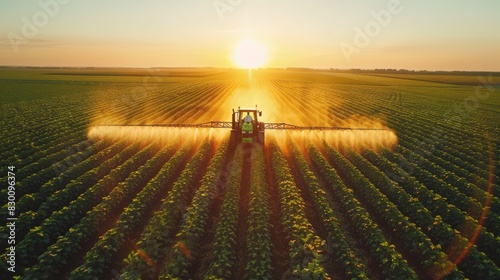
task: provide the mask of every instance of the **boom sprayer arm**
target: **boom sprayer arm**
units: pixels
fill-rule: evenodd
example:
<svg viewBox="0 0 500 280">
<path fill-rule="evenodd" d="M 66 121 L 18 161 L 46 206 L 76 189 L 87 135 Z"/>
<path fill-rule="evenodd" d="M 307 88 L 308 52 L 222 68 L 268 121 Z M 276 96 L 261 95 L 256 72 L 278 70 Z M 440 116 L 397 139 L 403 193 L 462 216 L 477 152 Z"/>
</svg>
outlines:
<svg viewBox="0 0 500 280">
<path fill-rule="evenodd" d="M 300 126 L 284 123 L 264 123 L 264 129 L 287 130 L 316 130 L 320 131 L 325 130 L 358 130 L 371 131 L 390 130 L 387 128 L 376 128 L 354 127 L 348 127 L 326 126 Z M 201 128 L 232 128 L 232 122 L 218 121 L 213 121 L 209 122 L 195 124 L 120 124 L 111 124 L 95 125 L 101 127 L 176 127 L 180 128 L 184 127 Z"/>
<path fill-rule="evenodd" d="M 195 124 L 127 124 L 123 125 L 115 124 L 96 125 L 99 127 L 160 127 L 183 128 L 222 128 L 231 129 L 231 143 L 234 144 L 242 142 L 245 143 L 250 143 L 257 142 L 263 144 L 265 135 L 264 134 L 266 129 L 281 130 L 290 130 L 329 131 L 335 130 L 352 131 L 386 131 L 390 129 L 386 128 L 347 127 L 329 126 L 300 126 L 284 123 L 268 123 L 260 122 L 258 118 L 262 116 L 262 112 L 256 108 L 242 108 L 238 107 L 238 111 L 233 109 L 231 122 L 223 121 L 213 121 Z"/>
</svg>

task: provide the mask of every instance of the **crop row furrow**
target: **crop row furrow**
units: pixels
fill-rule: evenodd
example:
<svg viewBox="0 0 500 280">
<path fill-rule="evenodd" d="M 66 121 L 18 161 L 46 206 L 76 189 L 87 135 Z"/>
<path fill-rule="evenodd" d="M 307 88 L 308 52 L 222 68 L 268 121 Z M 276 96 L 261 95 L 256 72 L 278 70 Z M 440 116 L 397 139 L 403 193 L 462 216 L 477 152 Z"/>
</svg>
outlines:
<svg viewBox="0 0 500 280">
<path fill-rule="evenodd" d="M 94 238 L 101 232 L 106 231 L 106 224 L 129 203 L 136 195 L 159 171 L 172 155 L 175 150 L 171 147 L 166 147 L 150 159 L 136 171 L 131 173 L 125 181 L 119 183 L 111 192 L 108 196 L 104 197 L 100 203 L 87 213 L 85 217 L 76 225 L 71 228 L 43 253 L 38 259 L 38 263 L 34 266 L 25 270 L 25 277 L 30 278 L 50 279 L 57 276 L 59 272 L 72 256 L 80 252 L 84 244 Z"/>
<path fill-rule="evenodd" d="M 347 242 L 346 238 L 339 227 L 337 219 L 326 197 L 326 193 L 320 186 L 316 177 L 303 157 L 295 144 L 289 140 L 287 146 L 291 148 L 292 157 L 297 166 L 300 175 L 307 186 L 307 190 L 314 203 L 314 207 L 323 224 L 327 231 L 327 253 L 333 255 L 333 259 L 340 262 L 345 278 L 354 279 L 368 279 L 365 265 L 357 258 Z"/>
<path fill-rule="evenodd" d="M 390 228 L 391 228 L 398 239 L 402 241 L 404 249 L 415 257 L 418 261 L 420 265 L 425 271 L 433 273 L 434 265 L 440 266 L 446 263 L 446 257 L 440 249 L 435 247 L 429 238 L 413 223 L 409 222 L 408 217 L 404 216 L 393 203 L 362 174 L 359 169 L 346 159 L 342 155 L 331 148 L 327 147 L 327 153 L 334 167 L 345 179 L 354 190 L 356 194 L 363 198 L 368 204 L 367 206 Z M 356 157 L 355 153 L 351 151 L 348 154 L 352 157 Z M 362 161 L 362 165 L 370 164 Z M 432 273 L 429 277 L 435 277 Z"/>
<path fill-rule="evenodd" d="M 37 211 L 31 211 L 25 212 L 19 219 L 23 221 L 19 226 L 19 235 L 23 239 L 18 245 L 18 254 L 22 259 L 21 263 L 23 267 L 27 267 L 35 262 L 37 257 L 52 243 L 57 236 L 52 230 L 53 227 L 57 228 L 60 220 L 67 221 L 68 217 L 61 213 L 68 211 L 71 206 L 70 204 L 73 200 L 77 199 L 79 195 L 91 187 L 108 174 L 113 173 L 117 176 L 117 180 L 125 179 L 128 173 L 122 173 L 120 165 L 127 159 L 138 151 L 139 145 L 135 144 L 130 146 L 98 167 L 84 174 L 80 181 L 67 184 L 65 188 L 54 193 L 44 202 L 40 206 Z M 54 219 L 48 217 L 54 214 Z M 116 172 L 110 172 L 116 168 Z M 127 171 L 126 167 L 122 168 Z"/>
<path fill-rule="evenodd" d="M 415 229 L 406 231 L 404 237 L 399 236 L 404 242 L 411 252 L 418 254 L 422 267 L 430 277 L 435 277 L 443 267 L 448 267 L 453 264 L 447 260 L 447 256 L 443 252 L 440 245 L 434 246 L 431 241 L 432 237 L 429 232 L 434 220 L 432 216 L 429 212 L 419 201 L 408 194 L 397 184 L 393 184 L 387 176 L 374 166 L 367 160 L 351 150 L 349 154 L 348 159 L 362 174 L 367 179 L 379 190 L 373 199 L 380 199 L 380 196 L 386 196 L 391 203 L 393 203 L 402 214 L 406 215 L 405 222 L 401 222 L 402 227 L 411 221 L 416 224 L 409 223 L 431 237 L 429 239 L 415 232 Z M 448 279 L 457 279 L 464 277 L 455 269 Z M 366 150 L 366 154 L 374 152 Z M 421 238 L 415 238 L 416 233 Z M 397 226 L 392 228 L 397 230 Z M 411 218 L 408 222 L 407 217 Z"/>
<path fill-rule="evenodd" d="M 230 172 L 227 158 L 229 155 L 229 142 L 225 142 L 219 149 L 217 153 L 210 162 L 210 166 L 207 171 L 202 180 L 201 185 L 196 192 L 181 222 L 180 231 L 177 233 L 174 245 L 170 248 L 166 254 L 169 260 L 162 268 L 160 274 L 160 279 L 172 279 L 179 278 L 184 279 L 188 277 L 190 268 L 192 264 L 192 259 L 196 257 L 197 248 L 199 248 L 201 240 L 205 232 L 209 217 L 210 209 L 212 208 L 216 196 L 220 195 L 222 186 L 220 180 L 223 173 Z"/>
<path fill-rule="evenodd" d="M 247 238 L 247 255 L 249 259 L 245 269 L 248 279 L 272 279 L 272 265 L 271 261 L 272 245 L 269 218 L 270 220 L 269 197 L 268 189 L 266 184 L 264 155 L 263 150 L 260 146 L 255 146 L 252 151 L 252 166 L 250 178 L 250 193 L 248 223 Z"/>
<path fill-rule="evenodd" d="M 96 184 L 99 180 L 109 174 L 114 169 L 118 167 L 126 160 L 139 150 L 139 144 L 135 143 L 130 145 L 98 166 L 91 169 L 79 177 L 78 180 L 73 180 L 69 182 L 61 189 L 55 190 L 46 197 L 37 196 L 31 201 L 32 205 L 40 205 L 34 210 L 30 210 L 23 213 L 19 216 L 19 221 L 18 235 L 23 236 L 34 227 L 39 225 L 41 223 L 54 212 L 57 211 L 66 206 L 92 185 Z"/>
<path fill-rule="evenodd" d="M 59 211 L 55 211 L 38 226 L 32 229 L 20 245 L 29 240 L 28 246 L 35 250 L 29 251 L 30 256 L 37 256 L 43 253 L 48 246 L 56 242 L 57 237 L 65 234 L 70 228 L 84 217 L 87 212 L 100 202 L 103 197 L 109 194 L 115 186 L 127 178 L 131 172 L 135 171 L 140 166 L 145 163 L 147 159 L 151 157 L 155 147 L 152 143 L 148 148 L 142 150 L 126 161 L 120 166 L 114 169 L 108 174 L 74 200 L 71 201 Z M 74 189 L 68 189 L 68 193 L 80 193 Z M 39 219 L 43 219 L 43 216 L 39 218 L 34 216 L 35 223 Z M 61 201 L 60 205 L 67 203 Z M 45 238 L 37 238 L 42 235 Z"/>
<path fill-rule="evenodd" d="M 184 85 L 186 86 L 173 95 L 175 97 L 169 100 L 165 100 L 165 98 L 160 102 L 161 106 L 159 111 L 151 120 L 152 122 L 157 123 L 165 123 L 172 122 L 172 119 L 169 119 L 173 114 L 186 104 L 192 104 L 197 102 L 197 97 L 210 88 L 213 85 L 201 84 L 196 84 L 191 86 Z M 149 116 L 146 117 L 149 119 Z"/>
<path fill-rule="evenodd" d="M 86 149 L 94 144 L 93 142 L 87 139 L 82 140 L 78 137 L 70 140 L 71 141 L 64 141 L 65 146 L 61 146 L 61 149 L 51 152 L 47 150 L 41 151 L 36 153 L 26 161 L 31 162 L 24 167 L 19 169 L 17 176 L 21 178 L 26 178 L 34 174 L 38 174 L 39 173 L 46 168 L 49 167 L 55 163 L 59 162 L 68 157 L 75 154 L 80 153 L 80 158 L 90 154 L 90 151 L 86 151 Z M 76 141 L 80 141 L 77 143 L 72 143 Z"/>
<path fill-rule="evenodd" d="M 243 148 L 240 144 L 236 150 L 224 194 L 224 198 L 220 213 L 216 225 L 216 230 L 211 254 L 213 258 L 210 263 L 209 267 L 205 274 L 204 279 L 228 279 L 232 277 L 236 260 L 236 242 L 237 237 L 236 230 L 240 216 L 239 210 L 240 196 L 240 188 L 242 175 L 243 157 Z"/>
<path fill-rule="evenodd" d="M 23 204 L 22 199 L 24 195 L 31 194 L 37 191 L 50 180 L 54 181 L 57 177 L 74 165 L 86 159 L 92 155 L 99 152 L 110 144 L 104 141 L 99 141 L 99 142 L 91 144 L 81 152 L 69 154 L 65 150 L 60 152 L 64 158 L 57 160 L 52 159 L 46 163 L 50 165 L 37 172 L 30 173 L 24 177 L 16 174 L 19 179 L 16 188 L 16 196 L 20 198 L 19 203 Z M 6 190 L 2 190 L 0 194 L 3 197 L 1 201 L 3 204 L 2 210 L 4 209 L 7 197 L 7 195 L 3 195 L 2 194 L 6 194 Z M 21 206 L 17 205 L 19 213 L 21 213 L 27 210 Z M 1 211 L 0 214 L 1 219 L 7 211 Z"/>
<path fill-rule="evenodd" d="M 442 248 L 446 248 L 445 252 L 447 253 L 449 259 L 453 261 L 463 258 L 460 254 L 469 250 L 467 255 L 463 261 L 459 264 L 459 268 L 467 275 L 475 275 L 480 272 L 479 276 L 498 275 L 498 268 L 485 254 L 480 252 L 475 245 L 471 243 L 456 230 L 462 228 L 462 222 L 456 225 L 456 221 L 462 221 L 466 221 L 466 224 L 471 224 L 471 218 L 467 221 L 466 216 L 462 212 L 452 205 L 447 204 L 443 197 L 430 190 L 395 164 L 388 160 L 373 153 L 365 153 L 367 159 L 381 170 L 393 181 L 399 184 L 409 194 L 414 196 L 425 207 L 434 214 L 435 221 L 429 230 L 429 234 Z M 488 250 L 484 250 L 490 255 L 495 253 Z M 474 227 L 472 234 L 476 232 Z M 489 280 L 494 278 L 485 277 Z M 447 227 L 445 223 L 451 224 Z M 479 235 L 479 239 L 484 238 Z M 456 229 L 454 231 L 451 227 Z"/>
<path fill-rule="evenodd" d="M 399 138 L 423 147 L 429 151 L 433 151 L 444 160 L 451 162 L 472 174 L 477 174 L 481 177 L 487 176 L 487 170 L 484 165 L 480 160 L 484 155 L 478 157 L 476 152 L 472 151 L 470 145 L 459 139 L 464 139 L 464 135 L 454 135 L 453 131 L 448 130 L 443 126 L 431 126 L 423 121 L 415 121 L 408 123 L 395 123 L 394 127 L 406 133 L 400 133 Z"/>
<path fill-rule="evenodd" d="M 484 179 L 488 177 L 488 166 L 481 167 L 471 164 L 471 162 L 476 162 L 480 159 L 485 157 L 485 152 L 481 155 L 473 157 L 467 155 L 460 151 L 451 151 L 452 147 L 459 147 L 463 150 L 468 149 L 466 144 L 462 143 L 449 143 L 445 140 L 448 140 L 449 136 L 445 137 L 444 131 L 430 131 L 431 139 L 435 136 L 440 138 L 441 144 L 429 140 L 429 136 L 421 136 L 417 137 L 420 127 L 410 128 L 404 126 L 409 136 L 401 135 L 400 137 L 400 141 L 402 145 L 410 149 L 416 148 L 415 152 L 425 155 L 429 160 L 447 170 L 453 172 L 457 175 L 468 180 L 468 182 L 475 184 L 483 191 L 487 191 L 488 187 L 488 182 Z M 427 135 L 421 131 L 419 133 L 423 135 Z M 457 155 L 451 155 L 450 153 L 453 153 Z M 419 137 L 423 138 L 420 141 Z"/>
<path fill-rule="evenodd" d="M 491 210 L 498 214 L 500 211 L 500 199 L 496 197 L 487 197 L 492 195 L 486 191 L 488 188 L 488 181 L 482 179 L 482 189 L 471 183 L 469 183 L 463 178 L 458 177 L 452 170 L 460 169 L 448 162 L 444 161 L 439 158 L 435 159 L 432 153 L 425 152 L 421 148 L 409 143 L 405 143 L 404 147 L 400 147 L 400 152 L 405 158 L 409 158 L 419 163 L 422 168 L 432 173 L 450 185 L 454 187 L 463 194 L 484 204 L 487 199 L 491 199 L 491 205 L 490 203 Z M 434 161 L 430 161 L 431 157 Z"/>
<path fill-rule="evenodd" d="M 412 161 L 410 161 L 401 155 L 396 153 L 385 151 L 383 155 L 395 162 L 399 163 L 404 162 L 407 169 L 411 170 L 413 176 L 427 187 L 443 197 L 460 210 L 466 213 L 477 222 L 481 218 L 483 211 L 483 205 L 473 198 L 468 197 L 461 193 L 454 187 L 446 183 L 433 174 L 417 165 Z M 500 236 L 500 217 L 494 212 L 489 212 L 488 217 L 484 225 L 496 236 Z M 457 220 L 456 223 L 460 223 L 464 220 Z"/>
<path fill-rule="evenodd" d="M 400 253 L 396 251 L 394 245 L 388 243 L 378 225 L 374 223 L 369 214 L 355 197 L 353 191 L 346 186 L 335 170 L 331 166 L 322 154 L 315 148 L 311 147 L 309 150 L 313 164 L 328 184 L 329 189 L 338 199 L 341 202 L 343 210 L 348 214 L 350 220 L 358 231 L 356 232 L 360 237 L 363 243 L 371 254 L 372 258 L 378 263 L 382 270 L 383 277 L 386 279 L 418 279 L 417 275 L 404 259 Z"/>
<path fill-rule="evenodd" d="M 289 238 L 290 273 L 291 277 L 296 277 L 300 279 L 330 279 L 321 263 L 323 258 L 322 253 L 325 248 L 325 241 L 316 235 L 313 227 L 306 217 L 305 210 L 305 204 L 296 185 L 287 162 L 277 143 L 274 140 L 270 145 L 272 164 L 272 168 L 275 175 L 276 184 L 278 189 L 281 212 L 281 221 Z"/>
<path fill-rule="evenodd" d="M 127 244 L 130 235 L 140 224 L 141 220 L 145 218 L 155 201 L 167 191 L 171 185 L 167 182 L 172 182 L 177 173 L 184 167 L 184 164 L 194 146 L 188 146 L 180 150 L 164 165 L 160 171 L 138 194 L 124 210 L 119 217 L 114 227 L 101 236 L 97 242 L 85 255 L 83 264 L 82 264 L 70 273 L 69 279 L 98 279 L 107 271 L 116 253 Z"/>
<path fill-rule="evenodd" d="M 173 184 L 171 189 L 166 197 L 162 202 L 160 208 L 148 222 L 137 244 L 137 249 L 131 252 L 126 261 L 127 263 L 120 277 L 128 279 L 148 279 L 157 278 L 162 264 L 165 260 L 166 249 L 172 244 L 175 232 L 178 228 L 181 218 L 185 211 L 185 205 L 189 204 L 190 193 L 195 192 L 194 188 L 196 185 L 195 179 L 199 176 L 204 164 L 208 159 L 211 154 L 212 143 L 207 140 L 202 145 L 196 154 L 189 162 L 177 181 Z"/>
<path fill-rule="evenodd" d="M 78 154 L 72 155 L 63 161 L 61 161 L 44 170 L 43 174 L 34 174 L 20 183 L 21 187 L 20 192 L 24 194 L 19 201 L 17 205 L 18 211 L 20 213 L 35 209 L 53 193 L 58 190 L 63 188 L 69 183 L 104 162 L 109 155 L 115 155 L 121 150 L 125 148 L 125 142 L 112 144 L 106 141 L 100 141 L 88 148 L 88 153 L 92 155 L 86 158 Z M 55 172 L 57 176 L 47 181 L 48 176 L 53 176 Z"/>
</svg>

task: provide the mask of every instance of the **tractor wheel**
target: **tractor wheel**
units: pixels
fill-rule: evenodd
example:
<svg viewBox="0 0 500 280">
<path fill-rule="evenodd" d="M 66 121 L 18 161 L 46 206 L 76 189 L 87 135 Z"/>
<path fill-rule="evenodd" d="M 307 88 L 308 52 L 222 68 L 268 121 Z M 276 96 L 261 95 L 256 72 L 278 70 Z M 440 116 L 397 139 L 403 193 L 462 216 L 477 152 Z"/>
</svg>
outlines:
<svg viewBox="0 0 500 280">
<path fill-rule="evenodd" d="M 236 130 L 231 130 L 230 135 L 229 147 L 232 151 L 237 146 L 238 142 L 238 131 Z"/>
<path fill-rule="evenodd" d="M 263 145 L 264 145 L 265 139 L 265 135 L 264 131 L 259 131 L 258 138 L 258 142 L 262 144 Z"/>
</svg>

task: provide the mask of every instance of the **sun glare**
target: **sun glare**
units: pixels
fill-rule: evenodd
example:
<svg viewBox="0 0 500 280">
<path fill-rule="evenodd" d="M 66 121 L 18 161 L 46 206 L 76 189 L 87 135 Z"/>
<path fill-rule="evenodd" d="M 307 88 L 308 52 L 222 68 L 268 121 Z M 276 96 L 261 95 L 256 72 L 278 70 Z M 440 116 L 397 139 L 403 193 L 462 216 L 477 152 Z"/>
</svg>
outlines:
<svg viewBox="0 0 500 280">
<path fill-rule="evenodd" d="M 233 60 L 236 66 L 242 68 L 255 68 L 262 67 L 265 62 L 266 62 L 267 56 L 266 50 L 264 46 L 259 42 L 252 39 L 245 39 L 238 44 L 235 49 L 233 55 Z"/>
</svg>

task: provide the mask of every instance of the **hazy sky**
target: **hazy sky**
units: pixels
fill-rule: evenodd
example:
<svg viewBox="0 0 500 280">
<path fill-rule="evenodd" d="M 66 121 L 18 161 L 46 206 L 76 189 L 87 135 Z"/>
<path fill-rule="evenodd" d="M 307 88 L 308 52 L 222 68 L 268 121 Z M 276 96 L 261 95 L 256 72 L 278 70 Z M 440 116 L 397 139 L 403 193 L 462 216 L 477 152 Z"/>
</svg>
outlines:
<svg viewBox="0 0 500 280">
<path fill-rule="evenodd" d="M 500 0 L 469 1 L 465 0 L 301 0 L 141 0 L 45 0 L 31 1 L 1 0 L 0 5 L 0 65 L 111 66 L 151 67 L 158 66 L 197 66 L 234 67 L 231 54 L 238 43 L 248 37 L 262 43 L 268 52 L 267 67 L 363 68 L 396 68 L 438 70 L 471 70 L 500 71 Z"/>
</svg>

